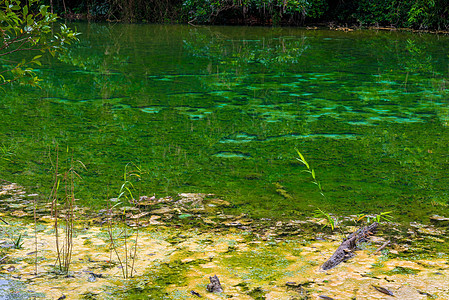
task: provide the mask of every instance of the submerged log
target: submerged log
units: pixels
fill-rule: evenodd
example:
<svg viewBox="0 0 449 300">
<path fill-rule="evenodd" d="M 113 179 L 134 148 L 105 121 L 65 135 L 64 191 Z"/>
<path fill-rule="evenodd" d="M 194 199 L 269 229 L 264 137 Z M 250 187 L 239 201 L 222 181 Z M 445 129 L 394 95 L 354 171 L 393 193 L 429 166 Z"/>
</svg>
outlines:
<svg viewBox="0 0 449 300">
<path fill-rule="evenodd" d="M 355 232 L 349 235 L 342 243 L 334 253 L 321 267 L 321 269 L 326 270 L 332 269 L 339 264 L 355 256 L 354 252 L 356 249 L 359 243 L 366 242 L 371 234 L 373 234 L 379 225 L 376 221 L 372 224 L 359 229 Z"/>
</svg>

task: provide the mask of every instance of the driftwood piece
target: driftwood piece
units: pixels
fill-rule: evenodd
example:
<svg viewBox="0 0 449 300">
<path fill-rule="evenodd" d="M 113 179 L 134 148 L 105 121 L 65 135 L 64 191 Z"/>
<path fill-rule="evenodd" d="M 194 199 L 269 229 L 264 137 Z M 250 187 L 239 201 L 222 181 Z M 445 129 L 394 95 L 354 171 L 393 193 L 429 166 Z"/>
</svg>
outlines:
<svg viewBox="0 0 449 300">
<path fill-rule="evenodd" d="M 217 276 L 217 275 L 212 276 L 214 277 L 209 277 L 210 282 L 207 286 L 207 291 L 213 293 L 219 293 L 223 292 L 223 290 L 221 286 L 220 282 Z"/>
<path fill-rule="evenodd" d="M 370 253 L 370 255 L 378 253 L 384 249 L 390 244 L 390 240 L 389 240 L 384 243 L 378 248 L 374 251 L 375 252 Z"/>
<path fill-rule="evenodd" d="M 197 292 L 193 290 L 190 291 L 191 294 L 200 298 L 202 298 L 202 296 Z"/>
<path fill-rule="evenodd" d="M 321 267 L 322 270 L 328 270 L 333 268 L 342 262 L 347 260 L 355 256 L 354 251 L 359 243 L 368 241 L 369 235 L 372 235 L 377 228 L 379 224 L 376 221 L 372 224 L 359 229 L 355 232 L 351 234 L 345 239 L 334 253 Z"/>
<path fill-rule="evenodd" d="M 393 291 L 392 293 L 390 290 L 389 290 L 385 288 L 378 286 L 372 285 L 376 290 L 387 295 L 394 297 Z"/>
</svg>

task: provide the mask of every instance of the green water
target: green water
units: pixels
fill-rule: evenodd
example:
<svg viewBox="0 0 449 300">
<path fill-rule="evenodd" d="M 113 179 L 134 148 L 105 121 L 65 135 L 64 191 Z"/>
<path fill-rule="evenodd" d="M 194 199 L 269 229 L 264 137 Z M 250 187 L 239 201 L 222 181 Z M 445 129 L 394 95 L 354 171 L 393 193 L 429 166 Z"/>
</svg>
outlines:
<svg viewBox="0 0 449 300">
<path fill-rule="evenodd" d="M 429 214 L 448 212 L 449 106 L 449 37 L 393 32 L 357 31 L 347 33 L 324 30 L 311 31 L 290 28 L 206 27 L 107 24 L 74 24 L 82 34 L 80 42 L 61 61 L 48 57 L 41 68 L 36 71 L 43 80 L 41 89 L 13 86 L 1 90 L 0 117 L 0 178 L 23 184 L 47 197 L 51 188 L 55 157 L 55 145 L 59 144 L 61 165 L 68 156 L 83 162 L 87 170 L 78 169 L 82 180 L 76 180 L 76 196 L 81 204 L 101 208 L 107 198 L 116 197 L 122 182 L 125 165 L 131 161 L 147 172 L 135 186 L 136 193 L 157 196 L 174 195 L 180 192 L 198 192 L 213 193 L 233 203 L 232 212 L 267 218 L 295 217 L 312 212 L 316 207 L 341 214 L 394 210 L 396 219 L 427 221 Z M 301 164 L 295 160 L 295 147 L 299 148 L 316 172 L 326 197 L 322 197 Z"/>
</svg>

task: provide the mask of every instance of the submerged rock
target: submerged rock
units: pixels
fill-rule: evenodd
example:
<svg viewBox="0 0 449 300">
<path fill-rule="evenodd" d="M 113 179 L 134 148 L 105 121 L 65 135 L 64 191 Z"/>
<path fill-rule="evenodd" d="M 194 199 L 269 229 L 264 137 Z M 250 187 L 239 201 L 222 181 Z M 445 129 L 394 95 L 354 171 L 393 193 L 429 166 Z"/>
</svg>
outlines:
<svg viewBox="0 0 449 300">
<path fill-rule="evenodd" d="M 217 275 L 213 275 L 215 276 L 209 277 L 210 282 L 207 286 L 207 291 L 211 292 L 212 293 L 219 293 L 223 292 L 223 290 Z"/>
<path fill-rule="evenodd" d="M 442 216 L 438 215 L 433 215 L 430 217 L 430 221 L 437 226 L 445 226 L 449 225 L 449 218 L 447 217 Z"/>
</svg>

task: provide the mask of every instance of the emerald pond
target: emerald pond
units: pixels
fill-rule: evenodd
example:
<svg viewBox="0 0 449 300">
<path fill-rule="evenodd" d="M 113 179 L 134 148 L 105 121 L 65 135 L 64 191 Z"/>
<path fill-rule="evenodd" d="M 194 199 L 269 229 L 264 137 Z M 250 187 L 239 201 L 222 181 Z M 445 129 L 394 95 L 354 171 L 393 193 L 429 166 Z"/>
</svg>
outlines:
<svg viewBox="0 0 449 300">
<path fill-rule="evenodd" d="M 66 156 L 83 162 L 87 169 L 78 171 L 83 180 L 76 180 L 76 196 L 81 204 L 101 208 L 108 198 L 116 197 L 122 183 L 125 164 L 132 162 L 146 172 L 135 186 L 137 194 L 163 196 L 186 192 L 214 193 L 234 204 L 230 211 L 265 218 L 290 218 L 305 214 L 309 215 L 318 207 L 325 211 L 340 214 L 392 212 L 398 220 L 418 220 L 426 223 L 430 214 L 448 212 L 449 163 L 449 36 L 359 30 L 351 32 L 289 28 L 209 27 L 76 23 L 81 41 L 59 60 L 48 56 L 41 68 L 35 70 L 42 80 L 40 89 L 7 85 L 1 92 L 0 178 L 28 186 L 31 191 L 38 191 L 44 200 L 52 186 L 56 143 L 59 147 L 61 166 Z M 322 197 L 301 164 L 296 159 L 295 147 L 301 151 L 316 173 L 326 198 Z"/>
</svg>

